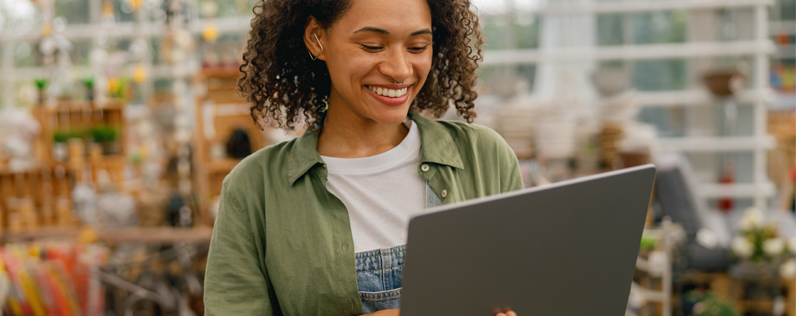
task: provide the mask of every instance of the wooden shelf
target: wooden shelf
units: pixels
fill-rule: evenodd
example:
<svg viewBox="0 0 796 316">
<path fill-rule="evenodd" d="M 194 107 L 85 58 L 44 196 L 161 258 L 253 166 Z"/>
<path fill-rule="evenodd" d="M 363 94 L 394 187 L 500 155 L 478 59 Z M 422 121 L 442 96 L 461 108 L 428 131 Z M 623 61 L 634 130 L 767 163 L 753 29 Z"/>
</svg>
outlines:
<svg viewBox="0 0 796 316">
<path fill-rule="evenodd" d="M 211 159 L 211 149 L 215 146 L 223 146 L 232 133 L 239 128 L 245 130 L 249 137 L 252 152 L 268 145 L 265 135 L 252 121 L 249 108 L 245 101 L 234 88 L 234 79 L 241 75 L 237 67 L 221 67 L 219 68 L 206 68 L 194 78 L 195 82 L 207 87 L 206 93 L 196 99 L 196 113 L 202 113 L 196 117 L 193 161 L 195 168 L 194 181 L 199 202 L 199 208 L 204 216 L 206 225 L 213 225 L 212 217 L 208 212 L 213 200 L 221 191 L 224 178 L 239 163 L 240 159 L 227 158 L 221 159 Z M 214 132 L 206 134 L 206 129 Z"/>
<path fill-rule="evenodd" d="M 96 231 L 97 239 L 102 242 L 113 243 L 134 243 L 155 244 L 196 243 L 209 242 L 212 234 L 212 229 L 203 227 L 185 229 L 168 227 L 148 227 L 144 228 L 138 227 L 130 228 L 108 229 Z M 85 230 L 85 228 L 46 227 L 12 232 L 7 232 L 1 235 L 3 242 L 23 241 L 33 239 L 74 239 L 79 237 Z"/>
<path fill-rule="evenodd" d="M 242 75 L 238 67 L 239 66 L 224 66 L 222 67 L 213 67 L 203 68 L 198 76 L 205 78 L 236 78 Z"/>
<path fill-rule="evenodd" d="M 184 242 L 185 243 L 196 243 L 209 242 L 212 235 L 212 229 L 204 227 L 190 228 L 153 227 L 151 228 L 133 228 L 113 230 L 101 231 L 98 234 L 99 239 L 104 242 L 123 243 L 169 244 Z"/>
<path fill-rule="evenodd" d="M 238 159 L 227 158 L 220 160 L 212 160 L 205 163 L 205 167 L 207 168 L 208 172 L 219 172 L 228 173 L 242 160 Z"/>
</svg>

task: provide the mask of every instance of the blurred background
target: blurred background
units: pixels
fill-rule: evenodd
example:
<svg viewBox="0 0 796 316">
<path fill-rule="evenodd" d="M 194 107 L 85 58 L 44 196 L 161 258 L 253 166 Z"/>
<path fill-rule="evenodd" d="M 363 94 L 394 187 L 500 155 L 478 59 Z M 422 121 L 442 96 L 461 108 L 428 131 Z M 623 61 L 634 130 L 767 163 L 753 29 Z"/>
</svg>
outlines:
<svg viewBox="0 0 796 316">
<path fill-rule="evenodd" d="M 528 187 L 652 162 L 658 165 L 658 173 L 625 315 L 796 315 L 796 220 L 794 216 L 796 161 L 796 0 L 475 0 L 486 42 L 485 59 L 479 71 L 476 123 L 495 128 L 516 151 Z M 10 315 L 203 315 L 201 279 L 223 177 L 244 157 L 260 148 L 298 136 L 272 128 L 262 131 L 253 125 L 244 102 L 233 90 L 255 0 L 0 0 L 0 267 L 0 306 Z M 457 120 L 452 112 L 442 119 Z"/>
</svg>

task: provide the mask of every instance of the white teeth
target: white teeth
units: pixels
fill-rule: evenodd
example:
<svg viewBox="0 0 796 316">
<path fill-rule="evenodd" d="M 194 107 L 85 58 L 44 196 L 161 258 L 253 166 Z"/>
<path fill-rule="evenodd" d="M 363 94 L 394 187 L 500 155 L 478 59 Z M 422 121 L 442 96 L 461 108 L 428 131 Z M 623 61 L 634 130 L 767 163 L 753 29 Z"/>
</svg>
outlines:
<svg viewBox="0 0 796 316">
<path fill-rule="evenodd" d="M 388 97 L 400 97 L 404 96 L 407 92 L 409 88 L 404 88 L 396 90 L 378 87 L 375 87 L 367 86 L 370 90 L 376 93 L 376 94 Z"/>
</svg>

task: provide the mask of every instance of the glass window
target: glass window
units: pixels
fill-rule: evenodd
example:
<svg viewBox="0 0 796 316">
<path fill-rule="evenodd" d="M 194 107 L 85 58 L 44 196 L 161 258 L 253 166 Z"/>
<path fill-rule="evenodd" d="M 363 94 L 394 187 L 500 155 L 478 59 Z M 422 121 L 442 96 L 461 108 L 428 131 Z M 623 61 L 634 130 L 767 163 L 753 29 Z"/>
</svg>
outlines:
<svg viewBox="0 0 796 316">
<path fill-rule="evenodd" d="M 681 90 L 686 88 L 687 84 L 686 75 L 686 61 L 682 59 L 664 59 L 660 60 L 640 60 L 632 63 L 631 80 L 635 88 L 641 91 Z"/>
<path fill-rule="evenodd" d="M 15 43 L 11 43 L 12 49 L 14 67 L 32 67 L 37 66 L 37 50 L 38 42 L 19 42 Z"/>
<path fill-rule="evenodd" d="M 89 0 L 58 0 L 54 2 L 54 10 L 55 16 L 65 18 L 68 24 L 81 24 L 90 23 L 90 17 Z"/>
<path fill-rule="evenodd" d="M 675 43 L 684 42 L 686 37 L 685 35 L 686 25 L 686 13 L 683 11 L 665 11 L 661 12 L 651 12 L 632 14 L 633 23 L 633 44 Z"/>
<path fill-rule="evenodd" d="M 624 26 L 624 14 L 602 14 L 597 16 L 597 45 L 602 46 L 619 45 L 624 44 L 624 35 L 625 31 Z"/>
</svg>

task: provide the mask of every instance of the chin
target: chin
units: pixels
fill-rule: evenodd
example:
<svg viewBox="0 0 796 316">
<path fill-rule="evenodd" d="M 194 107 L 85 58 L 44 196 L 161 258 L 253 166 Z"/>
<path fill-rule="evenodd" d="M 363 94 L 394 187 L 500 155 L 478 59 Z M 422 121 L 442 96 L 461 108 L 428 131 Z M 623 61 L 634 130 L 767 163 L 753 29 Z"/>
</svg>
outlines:
<svg viewBox="0 0 796 316">
<path fill-rule="evenodd" d="M 373 117 L 374 120 L 382 124 L 389 125 L 396 125 L 400 124 L 404 121 L 408 114 L 409 106 L 402 106 L 392 107 L 385 109 L 380 109 Z"/>
</svg>

